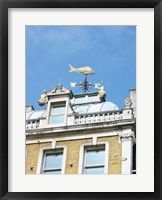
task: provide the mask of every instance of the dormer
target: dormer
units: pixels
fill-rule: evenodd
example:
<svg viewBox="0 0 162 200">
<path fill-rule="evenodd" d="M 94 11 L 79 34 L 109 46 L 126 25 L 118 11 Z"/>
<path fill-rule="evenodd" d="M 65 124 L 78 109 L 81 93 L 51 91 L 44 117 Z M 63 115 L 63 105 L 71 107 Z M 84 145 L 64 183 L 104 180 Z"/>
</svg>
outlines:
<svg viewBox="0 0 162 200">
<path fill-rule="evenodd" d="M 48 92 L 46 94 L 47 100 L 48 98 L 47 107 L 47 108 L 46 127 L 59 126 L 66 126 L 68 123 L 68 115 L 72 115 L 73 114 L 73 110 L 70 101 L 73 97 L 73 95 L 72 91 L 64 87 L 60 84 Z"/>
</svg>

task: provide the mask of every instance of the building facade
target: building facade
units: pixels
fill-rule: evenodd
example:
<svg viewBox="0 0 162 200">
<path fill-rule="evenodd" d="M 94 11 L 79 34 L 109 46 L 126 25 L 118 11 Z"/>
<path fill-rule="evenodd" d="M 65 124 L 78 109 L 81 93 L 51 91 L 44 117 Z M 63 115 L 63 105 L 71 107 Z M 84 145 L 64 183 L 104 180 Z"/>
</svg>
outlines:
<svg viewBox="0 0 162 200">
<path fill-rule="evenodd" d="M 70 89 L 66 88 L 61 85 L 57 85 L 56 87 L 42 95 L 39 101 L 40 106 L 45 104 L 45 108 L 41 110 L 36 110 L 31 106 L 26 106 L 26 174 L 131 174 L 136 173 L 136 94 L 136 90 L 130 90 L 130 97 L 124 100 L 125 107 L 119 110 L 118 106 L 111 102 L 105 101 L 105 99 L 100 97 L 99 91 L 90 93 L 78 94 L 74 94 Z"/>
</svg>

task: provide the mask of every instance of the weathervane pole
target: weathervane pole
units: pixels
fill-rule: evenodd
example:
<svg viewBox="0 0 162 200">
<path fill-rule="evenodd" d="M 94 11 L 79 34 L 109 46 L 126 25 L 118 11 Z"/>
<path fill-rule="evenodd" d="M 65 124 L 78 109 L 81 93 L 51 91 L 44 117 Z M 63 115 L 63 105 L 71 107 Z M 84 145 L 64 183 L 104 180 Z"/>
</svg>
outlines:
<svg viewBox="0 0 162 200">
<path fill-rule="evenodd" d="M 87 77 L 87 73 L 85 76 L 84 86 L 84 90 L 85 94 L 88 89 L 88 84 Z"/>
</svg>

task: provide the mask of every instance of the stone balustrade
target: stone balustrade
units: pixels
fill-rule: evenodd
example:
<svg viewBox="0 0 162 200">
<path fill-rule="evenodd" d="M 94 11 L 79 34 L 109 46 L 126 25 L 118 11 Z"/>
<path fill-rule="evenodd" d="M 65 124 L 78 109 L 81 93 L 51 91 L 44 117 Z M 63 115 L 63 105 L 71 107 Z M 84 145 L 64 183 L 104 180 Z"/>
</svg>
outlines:
<svg viewBox="0 0 162 200">
<path fill-rule="evenodd" d="M 83 124 L 90 123 L 105 122 L 119 120 L 123 119 L 123 115 L 122 111 L 115 111 L 111 112 L 105 112 L 95 113 L 89 114 L 79 115 L 75 117 L 74 124 Z"/>
<path fill-rule="evenodd" d="M 34 129 L 39 127 L 40 123 L 40 120 L 27 120 L 26 123 L 26 130 L 30 129 Z"/>
<path fill-rule="evenodd" d="M 102 122 L 106 122 L 117 121 L 126 119 L 130 119 L 134 118 L 132 109 L 122 109 L 124 110 L 106 111 L 97 113 L 93 112 L 95 113 L 78 114 L 74 115 L 74 117 L 72 121 L 68 125 L 86 124 L 97 123 Z M 39 119 L 35 120 L 27 120 L 26 123 L 26 130 L 31 129 L 42 128 L 46 127 L 45 119 Z"/>
</svg>

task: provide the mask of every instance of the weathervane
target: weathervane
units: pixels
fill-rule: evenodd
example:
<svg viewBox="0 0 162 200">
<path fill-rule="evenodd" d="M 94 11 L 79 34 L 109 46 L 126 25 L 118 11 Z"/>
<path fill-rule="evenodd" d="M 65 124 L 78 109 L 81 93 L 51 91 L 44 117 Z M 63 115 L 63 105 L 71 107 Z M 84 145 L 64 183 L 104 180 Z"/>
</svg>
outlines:
<svg viewBox="0 0 162 200">
<path fill-rule="evenodd" d="M 71 83 L 71 87 L 73 87 L 77 86 L 83 90 L 84 90 L 85 94 L 87 90 L 93 86 L 92 83 L 87 80 L 87 76 L 95 73 L 95 72 L 91 67 L 87 66 L 82 67 L 78 68 L 75 68 L 73 67 L 69 64 L 70 69 L 69 72 L 83 73 L 85 76 L 85 77 L 84 81 L 83 81 L 79 83 Z"/>
<path fill-rule="evenodd" d="M 85 77 L 84 81 L 77 83 L 75 82 L 71 83 L 71 87 L 75 87 L 77 86 L 82 89 L 85 93 L 89 90 L 87 89 L 94 87 L 98 89 L 100 98 L 103 101 L 105 101 L 106 93 L 104 89 L 104 86 L 101 86 L 102 81 L 101 83 L 95 83 L 94 85 L 90 82 L 87 80 L 87 76 L 93 74 L 95 74 L 95 72 L 91 67 L 87 66 L 82 67 L 78 68 L 75 68 L 73 67 L 69 64 L 70 69 L 69 72 L 83 73 L 85 76 Z"/>
</svg>

